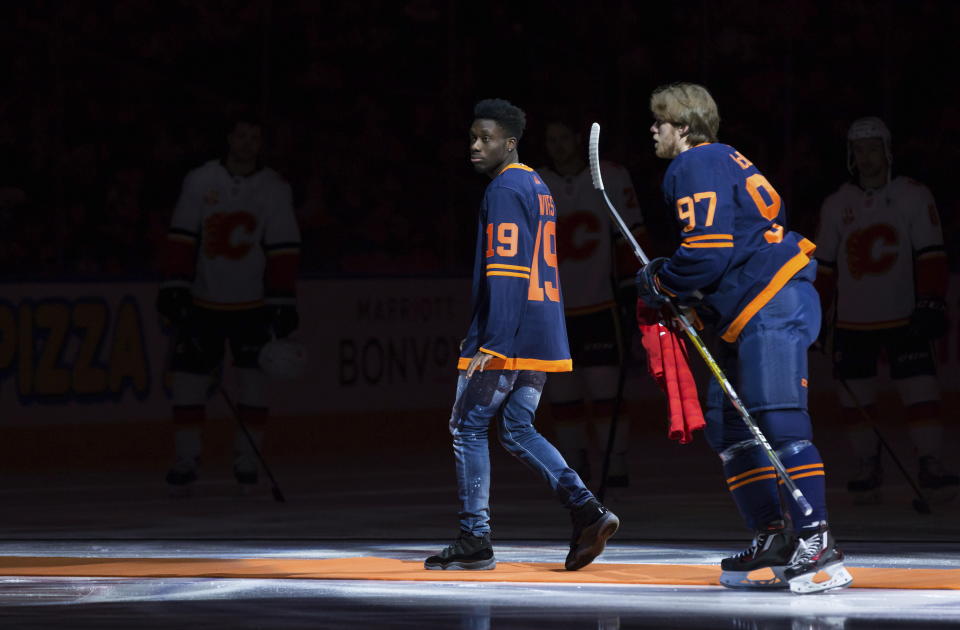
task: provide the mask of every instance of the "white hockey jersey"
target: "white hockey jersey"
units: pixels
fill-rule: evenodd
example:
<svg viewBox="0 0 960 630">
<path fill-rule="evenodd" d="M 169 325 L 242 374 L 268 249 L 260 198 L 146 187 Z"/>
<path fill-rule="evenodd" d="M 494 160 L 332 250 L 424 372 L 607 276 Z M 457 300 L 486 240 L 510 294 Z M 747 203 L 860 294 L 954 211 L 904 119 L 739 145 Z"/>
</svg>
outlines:
<svg viewBox="0 0 960 630">
<path fill-rule="evenodd" d="M 931 193 L 925 185 L 906 177 L 896 177 L 884 188 L 868 192 L 851 183 L 845 183 L 823 203 L 816 243 L 816 257 L 821 264 L 821 271 L 827 274 L 834 270 L 836 275 L 837 327 L 852 329 L 867 329 L 891 327 L 906 324 L 914 308 L 917 291 L 915 284 L 915 259 L 922 261 L 925 256 L 943 256 L 943 241 L 938 213 Z"/>
<path fill-rule="evenodd" d="M 170 252 L 182 259 L 172 261 L 173 276 L 191 282 L 195 303 L 212 308 L 248 308 L 262 304 L 272 276 L 267 269 L 268 257 L 299 257 L 300 235 L 293 208 L 290 185 L 271 169 L 263 168 L 247 176 L 232 176 L 220 160 L 213 160 L 190 172 L 185 178 L 169 230 L 169 240 L 180 244 Z M 188 271 L 190 264 L 185 256 L 195 256 L 194 268 Z M 285 279 L 278 284 L 293 285 L 293 278 Z M 280 275 L 290 275 L 290 270 L 284 269 Z"/>
<path fill-rule="evenodd" d="M 561 284 L 566 314 L 573 314 L 590 312 L 611 306 L 615 301 L 614 288 L 618 275 L 615 268 L 615 243 L 621 234 L 610 216 L 601 193 L 594 188 L 589 167 L 574 176 L 564 176 L 547 167 L 537 170 L 552 193 L 558 211 L 557 249 Z M 608 196 L 628 227 L 635 232 L 644 224 L 633 185 L 626 169 L 614 163 L 601 162 L 601 171 Z M 633 283 L 632 272 L 629 282 Z"/>
</svg>

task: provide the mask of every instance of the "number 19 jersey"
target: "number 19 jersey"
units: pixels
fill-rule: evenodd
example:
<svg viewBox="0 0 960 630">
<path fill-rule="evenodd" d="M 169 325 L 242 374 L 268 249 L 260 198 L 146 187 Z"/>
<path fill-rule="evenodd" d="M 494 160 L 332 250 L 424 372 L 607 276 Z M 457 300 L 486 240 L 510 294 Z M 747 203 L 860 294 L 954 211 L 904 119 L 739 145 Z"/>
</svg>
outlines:
<svg viewBox="0 0 960 630">
<path fill-rule="evenodd" d="M 536 172 L 529 167 L 517 163 L 506 166 L 488 185 L 481 205 L 473 281 L 473 315 L 469 331 L 461 350 L 458 368 L 464 370 L 478 351 L 493 355 L 486 369 L 531 370 L 549 372 L 571 371 L 572 367 L 565 326 L 564 311 L 559 279 L 556 243 L 556 208 L 550 191 Z"/>
</svg>

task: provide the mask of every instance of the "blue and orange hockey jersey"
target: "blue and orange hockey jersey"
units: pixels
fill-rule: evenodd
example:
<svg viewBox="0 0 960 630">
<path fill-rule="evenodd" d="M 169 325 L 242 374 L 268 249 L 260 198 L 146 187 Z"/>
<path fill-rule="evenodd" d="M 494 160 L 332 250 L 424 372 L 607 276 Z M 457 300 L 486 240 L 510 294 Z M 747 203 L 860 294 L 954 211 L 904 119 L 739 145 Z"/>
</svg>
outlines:
<svg viewBox="0 0 960 630">
<path fill-rule="evenodd" d="M 674 158 L 664 177 L 663 190 L 667 203 L 676 210 L 679 222 L 682 226 L 680 247 L 658 272 L 657 279 L 665 293 L 678 297 L 681 302 L 689 302 L 695 291 L 703 293 L 703 302 L 716 317 L 716 324 L 724 341 L 735 342 L 746 323 L 799 271 L 808 265 L 816 245 L 799 234 L 784 230 L 784 209 L 780 196 L 770 183 L 751 162 L 732 147 L 717 142 L 693 147 Z"/>
<path fill-rule="evenodd" d="M 567 339 L 562 298 L 559 281 L 556 245 L 556 210 L 550 191 L 533 169 L 518 163 L 507 166 L 487 186 L 481 206 L 473 282 L 473 315 L 471 325 L 461 351 L 458 368 L 466 369 L 472 357 L 479 351 L 494 355 L 485 369 L 534 370 L 548 372 L 572 371 L 572 366 Z"/>
</svg>

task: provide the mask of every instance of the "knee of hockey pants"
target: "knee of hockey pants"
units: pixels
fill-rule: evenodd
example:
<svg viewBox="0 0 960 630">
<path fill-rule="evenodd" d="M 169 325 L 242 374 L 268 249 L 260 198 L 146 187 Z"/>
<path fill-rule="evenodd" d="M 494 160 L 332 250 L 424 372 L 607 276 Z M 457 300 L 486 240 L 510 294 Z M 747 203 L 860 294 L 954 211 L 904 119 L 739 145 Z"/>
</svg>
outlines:
<svg viewBox="0 0 960 630">
<path fill-rule="evenodd" d="M 266 376 L 260 369 L 252 368 L 241 368 L 237 369 L 238 377 L 239 390 L 238 403 L 249 407 L 262 408 L 267 408 Z"/>
</svg>

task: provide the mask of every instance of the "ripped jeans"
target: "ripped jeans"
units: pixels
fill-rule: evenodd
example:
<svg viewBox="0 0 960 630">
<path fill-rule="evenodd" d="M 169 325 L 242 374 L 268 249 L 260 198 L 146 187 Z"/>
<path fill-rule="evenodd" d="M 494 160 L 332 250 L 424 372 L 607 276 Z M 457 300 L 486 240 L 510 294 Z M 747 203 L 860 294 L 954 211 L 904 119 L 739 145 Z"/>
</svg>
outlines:
<svg viewBox="0 0 960 630">
<path fill-rule="evenodd" d="M 489 496 L 490 468 L 488 433 L 491 421 L 497 417 L 498 437 L 504 448 L 545 480 L 562 504 L 569 509 L 582 505 L 594 497 L 574 470 L 569 467 L 559 452 L 533 426 L 535 414 L 546 379 L 544 371 L 487 370 L 475 372 L 469 380 L 461 370 L 457 385 L 457 394 L 450 420 L 456 464 L 461 509 L 459 515 L 461 529 L 476 536 L 490 532 Z"/>
</svg>

